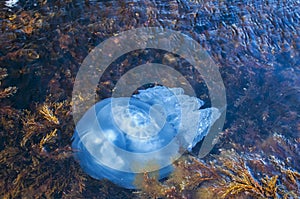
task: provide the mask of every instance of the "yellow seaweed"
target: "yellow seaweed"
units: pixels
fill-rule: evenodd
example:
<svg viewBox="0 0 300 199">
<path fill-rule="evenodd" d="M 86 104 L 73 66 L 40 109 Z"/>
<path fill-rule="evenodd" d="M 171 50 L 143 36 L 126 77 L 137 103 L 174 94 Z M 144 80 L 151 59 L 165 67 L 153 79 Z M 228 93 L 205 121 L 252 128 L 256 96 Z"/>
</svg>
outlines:
<svg viewBox="0 0 300 199">
<path fill-rule="evenodd" d="M 50 109 L 48 105 L 44 104 L 40 110 L 39 109 L 39 114 L 40 112 L 47 121 L 48 119 L 48 121 L 58 125 L 59 123 L 59 122 L 58 118 L 54 115 L 52 110 Z"/>
</svg>

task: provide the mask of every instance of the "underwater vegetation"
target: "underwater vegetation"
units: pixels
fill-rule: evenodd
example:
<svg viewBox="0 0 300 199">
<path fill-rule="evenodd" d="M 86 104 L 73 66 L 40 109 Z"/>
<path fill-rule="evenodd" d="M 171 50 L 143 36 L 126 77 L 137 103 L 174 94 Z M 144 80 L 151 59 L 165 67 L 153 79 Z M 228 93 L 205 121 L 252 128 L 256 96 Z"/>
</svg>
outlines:
<svg viewBox="0 0 300 199">
<path fill-rule="evenodd" d="M 97 103 L 89 109 L 78 123 L 73 138 L 72 148 L 84 171 L 96 179 L 108 179 L 122 187 L 135 189 L 134 180 L 137 174 L 149 171 L 149 165 L 155 165 L 159 170 L 159 179 L 165 178 L 171 173 L 172 169 L 171 165 L 172 161 L 179 157 L 182 150 L 191 150 L 208 132 L 211 126 L 220 116 L 218 109 L 214 108 L 199 109 L 205 103 L 198 98 L 185 95 L 183 88 L 169 88 L 162 86 L 157 86 L 144 90 L 140 90 L 134 97 L 108 98 Z"/>
<path fill-rule="evenodd" d="M 259 158 L 242 158 L 238 153 L 233 150 L 226 150 L 215 156 L 211 161 L 207 162 L 201 161 L 190 155 L 186 155 L 174 163 L 175 170 L 169 178 L 162 182 L 159 182 L 155 176 L 151 177 L 146 173 L 138 178 L 137 178 L 136 182 L 141 190 L 136 193 L 142 198 L 297 198 L 299 195 L 300 176 L 298 172 L 287 169 L 282 166 L 278 166 L 278 162 L 264 165 L 263 161 Z M 285 170 L 288 171 L 280 174 L 276 172 L 268 174 L 266 172 L 258 181 L 250 167 L 254 164 L 259 164 L 260 169 L 264 170 L 271 165 L 278 168 L 276 170 Z"/>
<path fill-rule="evenodd" d="M 5 88 L 1 90 L 0 91 L 0 99 L 9 97 L 13 95 L 13 94 L 17 92 L 17 88 L 15 86 L 11 86 L 6 88 Z M 1 80 L 3 80 L 7 75 L 7 69 L 5 68 L 0 68 L 0 87 L 1 85 Z"/>
<path fill-rule="evenodd" d="M 195 1 L 193 5 L 186 1 L 76 1 L 54 1 L 20 1 L 16 7 L 8 9 L 0 2 L 0 173 L 0 198 L 174 198 L 300 198 L 300 192 L 300 133 L 299 105 L 300 101 L 299 74 L 300 41 L 299 36 L 300 27 L 299 2 L 291 0 L 285 1 Z M 211 54 L 213 59 L 219 63 L 227 94 L 228 104 L 227 121 L 218 141 L 210 155 L 199 160 L 193 149 L 173 164 L 173 174 L 160 180 L 157 173 L 146 173 L 135 177 L 134 184 L 139 190 L 128 190 L 117 186 L 107 180 L 95 180 L 84 172 L 74 157 L 71 139 L 76 129 L 72 118 L 71 99 L 72 87 L 80 64 L 89 51 L 106 38 L 125 30 L 149 26 L 157 26 L 181 31 L 195 39 Z M 154 52 L 148 49 L 144 51 L 136 51 L 123 56 L 111 66 L 100 81 L 98 91 L 98 101 L 109 97 L 119 77 L 133 66 L 152 62 L 168 64 L 183 74 L 196 89 L 197 95 L 209 107 L 208 95 L 203 88 L 203 81 L 200 74 L 196 74 L 190 65 L 174 55 L 164 52 Z M 81 95 L 83 101 L 90 96 Z"/>
<path fill-rule="evenodd" d="M 1 141 L 0 164 L 1 170 L 0 175 L 2 180 L 0 184 L 1 194 L 1 198 L 18 198 L 22 197 L 37 198 L 64 198 L 89 196 L 89 192 L 84 192 L 86 184 L 91 187 L 97 187 L 96 190 L 108 190 L 114 186 L 102 185 L 97 182 L 92 180 L 87 182 L 89 177 L 84 174 L 73 159 L 73 152 L 70 145 L 70 141 L 71 135 L 74 129 L 73 122 L 70 112 L 70 104 L 68 101 L 56 102 L 47 102 L 37 105 L 31 110 L 19 111 L 9 106 L 1 107 L 0 111 L 1 119 L 0 125 L 1 127 Z M 127 195 L 120 190 L 121 195 Z M 119 190 L 116 186 L 115 190 Z"/>
</svg>

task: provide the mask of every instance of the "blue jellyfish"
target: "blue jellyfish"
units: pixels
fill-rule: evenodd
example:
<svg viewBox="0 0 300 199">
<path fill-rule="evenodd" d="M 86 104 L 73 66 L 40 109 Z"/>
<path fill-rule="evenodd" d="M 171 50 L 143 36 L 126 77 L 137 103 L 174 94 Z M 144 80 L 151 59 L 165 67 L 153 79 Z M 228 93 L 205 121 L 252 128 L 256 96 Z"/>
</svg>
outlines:
<svg viewBox="0 0 300 199">
<path fill-rule="evenodd" d="M 183 88 L 169 88 L 162 86 L 157 86 L 144 90 L 140 90 L 139 93 L 131 97 L 109 98 L 103 100 L 97 103 L 88 110 L 76 125 L 72 146 L 76 158 L 79 162 L 83 170 L 92 177 L 98 179 L 107 179 L 124 188 L 135 189 L 135 179 L 138 174 L 146 172 L 158 172 L 160 179 L 168 176 L 172 171 L 171 163 L 181 155 L 186 150 L 191 151 L 194 146 L 208 133 L 210 126 L 220 117 L 220 112 L 215 108 L 199 109 L 205 103 L 198 98 L 185 95 Z"/>
</svg>

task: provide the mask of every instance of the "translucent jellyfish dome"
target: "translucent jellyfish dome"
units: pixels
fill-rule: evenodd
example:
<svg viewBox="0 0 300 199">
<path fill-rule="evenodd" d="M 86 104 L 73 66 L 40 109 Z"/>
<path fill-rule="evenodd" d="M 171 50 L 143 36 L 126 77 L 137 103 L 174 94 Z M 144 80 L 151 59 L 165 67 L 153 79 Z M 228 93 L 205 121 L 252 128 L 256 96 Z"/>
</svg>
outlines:
<svg viewBox="0 0 300 199">
<path fill-rule="evenodd" d="M 88 110 L 76 125 L 72 146 L 76 158 L 85 172 L 94 178 L 99 179 L 107 179 L 120 186 L 131 189 L 136 189 L 135 180 L 137 175 L 146 172 L 158 172 L 160 179 L 168 176 L 172 171 L 172 162 L 179 157 L 184 150 L 191 150 L 209 131 L 210 126 L 219 118 L 220 114 L 217 108 L 213 108 L 199 109 L 205 103 L 198 98 L 185 95 L 183 88 L 169 88 L 162 86 L 157 86 L 144 90 L 140 90 L 139 93 L 130 97 L 108 98 L 97 103 Z"/>
</svg>

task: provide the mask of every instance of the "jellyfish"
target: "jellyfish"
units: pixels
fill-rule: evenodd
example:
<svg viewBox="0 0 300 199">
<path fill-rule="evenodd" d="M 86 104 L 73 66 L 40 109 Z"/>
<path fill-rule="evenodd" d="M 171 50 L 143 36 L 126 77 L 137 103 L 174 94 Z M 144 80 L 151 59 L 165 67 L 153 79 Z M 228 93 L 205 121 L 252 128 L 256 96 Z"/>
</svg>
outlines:
<svg viewBox="0 0 300 199">
<path fill-rule="evenodd" d="M 122 187 L 130 189 L 136 189 L 135 178 L 140 174 L 146 172 L 157 172 L 160 179 L 167 177 L 173 171 L 172 161 L 180 156 L 183 150 L 191 151 L 194 146 L 203 139 L 209 131 L 211 125 L 220 117 L 220 111 L 216 108 L 212 108 L 199 109 L 205 103 L 198 98 L 186 95 L 182 88 L 170 88 L 163 86 L 157 86 L 143 90 L 139 90 L 139 93 L 129 97 L 113 97 L 102 100 L 90 108 L 77 123 L 73 138 L 72 146 L 75 158 L 79 161 L 81 167 L 87 174 L 96 179 L 107 179 Z"/>
</svg>

